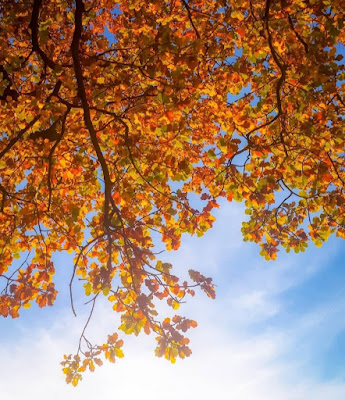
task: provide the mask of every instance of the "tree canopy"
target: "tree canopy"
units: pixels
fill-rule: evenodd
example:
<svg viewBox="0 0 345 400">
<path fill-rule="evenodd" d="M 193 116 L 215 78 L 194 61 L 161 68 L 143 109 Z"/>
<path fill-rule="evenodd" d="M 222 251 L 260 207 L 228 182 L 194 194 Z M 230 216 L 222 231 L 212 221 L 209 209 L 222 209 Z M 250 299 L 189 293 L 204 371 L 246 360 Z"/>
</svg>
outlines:
<svg viewBox="0 0 345 400">
<path fill-rule="evenodd" d="M 70 285 L 71 306 L 74 313 L 73 281 L 81 279 L 92 310 L 99 296 L 107 296 L 115 312 L 121 313 L 120 330 L 127 334 L 152 333 L 157 336 L 156 354 L 172 361 L 191 354 L 185 332 L 197 322 L 177 315 L 172 318 L 160 318 L 154 307 L 158 300 L 164 300 L 174 309 L 199 286 L 210 298 L 215 296 L 212 280 L 193 270 L 189 270 L 190 282 L 181 281 L 154 243 L 159 235 L 167 250 L 178 250 L 182 233 L 203 235 L 215 222 L 212 213 L 220 198 L 244 202 L 248 219 L 242 227 L 244 239 L 259 243 L 265 259 L 275 259 L 279 248 L 303 252 L 310 240 L 319 246 L 333 233 L 345 238 L 344 152 L 345 148 L 345 76 L 343 59 L 345 40 L 343 0 L 106 0 L 0 0 L 0 118 L 1 123 L 0 144 L 0 315 L 15 317 L 34 301 L 41 307 L 53 304 L 57 294 L 54 284 L 53 254 L 60 251 L 74 252 L 75 258 L 65 282 Z M 76 386 L 86 368 L 92 370 L 105 358 L 113 362 L 123 355 L 117 332 L 110 334 L 104 345 L 93 345 L 83 330 L 76 356 L 66 356 L 62 366 L 68 382 Z"/>
</svg>

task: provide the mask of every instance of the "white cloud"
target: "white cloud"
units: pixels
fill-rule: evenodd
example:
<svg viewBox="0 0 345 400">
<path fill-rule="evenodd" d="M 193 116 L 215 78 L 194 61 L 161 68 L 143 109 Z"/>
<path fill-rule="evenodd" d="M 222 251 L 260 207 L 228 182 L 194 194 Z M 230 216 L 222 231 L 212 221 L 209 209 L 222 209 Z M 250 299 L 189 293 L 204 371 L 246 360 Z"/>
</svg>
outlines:
<svg viewBox="0 0 345 400">
<path fill-rule="evenodd" d="M 289 332 L 272 332 L 268 334 L 239 336 L 228 331 L 220 320 L 215 324 L 217 318 L 204 314 L 198 316 L 200 324 L 199 329 L 192 332 L 193 354 L 188 360 L 179 361 L 173 365 L 164 360 L 155 358 L 152 351 L 152 337 L 127 338 L 126 357 L 114 365 L 106 364 L 91 374 L 87 374 L 84 381 L 76 389 L 64 384 L 58 365 L 62 354 L 76 338 L 76 325 L 72 317 L 63 318 L 58 326 L 32 333 L 28 328 L 26 337 L 6 350 L 2 348 L 0 354 L 2 369 L 0 377 L 0 397 L 14 400 L 44 398 L 48 395 L 51 400 L 67 399 L 76 400 L 107 396 L 132 399 L 139 398 L 146 400 L 163 397 L 167 400 L 197 398 L 201 400 L 212 398 L 233 398 L 237 400 L 300 400 L 310 398 L 314 400 L 342 400 L 345 393 L 345 385 L 338 381 L 321 383 L 309 378 L 306 370 L 304 376 L 295 373 L 295 369 L 300 370 L 299 360 L 284 362 L 279 360 L 281 354 L 287 351 L 292 341 L 287 339 Z M 100 333 L 103 319 L 109 317 L 103 308 L 94 322 L 95 330 Z"/>
<path fill-rule="evenodd" d="M 63 353 L 73 352 L 84 318 L 76 319 L 62 310 L 57 311 L 54 324 L 48 328 L 33 328 L 29 323 L 21 324 L 21 334 L 17 341 L 6 339 L 7 346 L 0 347 L 1 372 L 0 377 L 0 398 L 15 400 L 27 399 L 74 400 L 108 397 L 126 399 L 156 400 L 160 398 L 185 400 L 190 399 L 208 400 L 221 398 L 239 400 L 326 400 L 344 400 L 345 384 L 341 379 L 325 382 L 319 379 L 312 366 L 313 358 L 320 346 L 329 345 L 335 336 L 344 329 L 343 319 L 345 304 L 341 299 L 332 299 L 323 304 L 317 304 L 306 312 L 286 315 L 286 306 L 282 294 L 302 283 L 318 271 L 324 264 L 323 256 L 310 252 L 308 257 L 281 257 L 280 261 L 269 263 L 261 260 L 250 246 L 242 245 L 239 230 L 241 216 L 241 207 L 225 208 L 215 228 L 204 237 L 196 240 L 190 238 L 185 240 L 180 252 L 168 255 L 180 273 L 185 268 L 198 268 L 217 278 L 219 295 L 215 302 L 200 293 L 185 306 L 181 312 L 199 321 L 199 327 L 190 333 L 193 354 L 189 359 L 178 361 L 174 365 L 153 356 L 154 341 L 152 337 L 125 337 L 125 358 L 117 361 L 115 365 L 107 364 L 86 376 L 77 389 L 66 385 L 59 366 Z M 90 335 L 101 340 L 116 324 L 116 319 L 105 304 L 100 304 L 89 331 Z M 270 319 L 282 315 L 286 318 L 272 325 Z M 39 319 L 41 314 L 35 313 L 32 317 Z"/>
</svg>

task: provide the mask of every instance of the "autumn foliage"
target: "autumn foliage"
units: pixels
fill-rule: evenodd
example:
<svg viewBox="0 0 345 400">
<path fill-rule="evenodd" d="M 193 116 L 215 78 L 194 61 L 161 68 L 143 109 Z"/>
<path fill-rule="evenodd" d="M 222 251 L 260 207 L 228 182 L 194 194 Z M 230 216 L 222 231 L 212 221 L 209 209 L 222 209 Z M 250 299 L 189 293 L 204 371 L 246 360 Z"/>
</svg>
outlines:
<svg viewBox="0 0 345 400">
<path fill-rule="evenodd" d="M 167 250 L 178 250 L 182 233 L 203 235 L 214 223 L 212 212 L 219 198 L 244 202 L 249 219 L 242 224 L 244 239 L 259 243 L 263 257 L 274 260 L 280 245 L 287 250 L 303 251 L 311 239 L 318 247 L 332 233 L 345 238 L 344 152 L 345 148 L 345 74 L 343 61 L 345 38 L 343 0 L 153 0 L 29 0 L 16 1 L 0 0 L 0 103 L 0 280 L 1 284 L 0 315 L 18 317 L 20 311 L 35 302 L 40 306 L 53 305 L 55 298 L 53 254 L 60 251 L 74 252 L 75 258 L 66 281 L 70 286 L 72 312 L 74 279 L 81 279 L 93 311 L 98 297 L 105 296 L 121 316 L 120 330 L 127 334 L 152 333 L 157 337 L 156 354 L 172 361 L 191 354 L 185 332 L 197 323 L 178 315 L 161 319 L 154 308 L 157 300 L 164 300 L 174 309 L 199 286 L 210 298 L 215 296 L 212 280 L 193 270 L 189 271 L 190 281 L 181 281 L 158 253 L 152 237 L 159 235 Z M 77 354 L 64 357 L 63 368 L 67 381 L 76 385 L 85 369 L 93 370 L 105 358 L 112 362 L 123 355 L 118 333 L 111 334 L 104 345 L 92 345 L 83 330 Z"/>
</svg>

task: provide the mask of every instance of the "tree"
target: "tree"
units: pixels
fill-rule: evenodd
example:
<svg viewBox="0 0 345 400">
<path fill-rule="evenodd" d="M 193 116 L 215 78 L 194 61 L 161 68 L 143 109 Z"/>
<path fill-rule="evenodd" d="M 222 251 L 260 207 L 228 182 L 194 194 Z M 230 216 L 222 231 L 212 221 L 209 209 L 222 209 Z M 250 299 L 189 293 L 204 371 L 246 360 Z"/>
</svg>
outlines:
<svg viewBox="0 0 345 400">
<path fill-rule="evenodd" d="M 91 316 L 97 299 L 105 295 L 122 318 L 120 329 L 126 333 L 154 332 L 158 342 L 156 354 L 172 360 L 190 355 L 189 341 L 183 334 L 197 322 L 178 316 L 161 320 L 155 309 L 155 301 L 165 299 L 174 310 L 198 286 L 211 297 L 215 296 L 212 280 L 195 271 L 189 271 L 191 282 L 182 282 L 173 274 L 171 265 L 160 260 L 152 236 L 158 234 L 168 250 L 178 250 L 182 233 L 202 235 L 215 222 L 211 211 L 218 206 L 217 199 L 244 201 L 249 219 L 243 226 L 244 239 L 259 243 L 265 259 L 275 259 L 280 246 L 302 252 L 310 239 L 319 247 L 332 233 L 345 238 L 344 154 L 345 140 L 344 66 L 343 59 L 345 40 L 343 0 L 337 0 L 227 0 L 117 0 L 30 0 L 13 1 L 1 0 L 0 93 L 1 108 L 0 175 L 0 277 L 4 284 L 0 298 L 0 315 L 15 317 L 34 301 L 41 307 L 53 305 L 55 297 L 53 253 L 62 251 L 73 252 L 75 256 L 69 279 L 72 310 L 75 314 L 72 288 L 76 275 L 84 282 L 85 293 L 92 305 Z M 67 382 L 77 385 L 83 371 L 102 364 L 102 356 L 111 361 L 123 356 L 121 339 L 113 332 L 104 345 L 93 345 L 86 339 L 85 328 L 81 335 L 77 355 L 65 357 L 63 364 Z M 20 266 L 14 259 L 24 260 Z"/>
</svg>

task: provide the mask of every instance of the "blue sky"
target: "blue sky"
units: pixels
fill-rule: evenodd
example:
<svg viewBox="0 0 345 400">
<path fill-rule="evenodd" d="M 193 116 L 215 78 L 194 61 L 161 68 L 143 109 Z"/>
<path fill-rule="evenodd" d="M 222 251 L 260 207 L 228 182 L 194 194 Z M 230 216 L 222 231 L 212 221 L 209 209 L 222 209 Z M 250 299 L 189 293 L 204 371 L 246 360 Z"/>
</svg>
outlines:
<svg viewBox="0 0 345 400">
<path fill-rule="evenodd" d="M 345 252 L 342 240 L 333 238 L 320 249 L 311 246 L 305 254 L 284 254 L 281 250 L 277 261 L 267 262 L 259 256 L 259 248 L 255 245 L 242 242 L 240 227 L 245 214 L 242 205 L 235 204 L 221 204 L 215 226 L 203 238 L 185 237 L 179 251 L 165 254 L 165 259 L 173 263 L 178 274 L 183 274 L 191 267 L 213 277 L 217 285 L 217 298 L 214 302 L 201 293 L 182 307 L 181 313 L 197 320 L 200 325 L 190 333 L 193 355 L 187 360 L 178 360 L 174 365 L 153 355 L 154 338 L 149 336 L 125 337 L 125 357 L 112 365 L 106 363 L 92 374 L 88 373 L 77 388 L 66 385 L 59 364 L 64 353 L 74 352 L 81 329 L 86 317 L 86 311 L 78 304 L 78 319 L 73 316 L 69 306 L 68 290 L 64 276 L 70 276 L 72 264 L 67 255 L 56 256 L 60 294 L 55 307 L 39 310 L 34 308 L 25 312 L 19 320 L 0 319 L 0 352 L 1 367 L 0 382 L 0 397 L 12 400 L 42 398 L 49 394 L 50 399 L 88 399 L 94 396 L 111 396 L 115 398 L 127 398 L 156 399 L 162 396 L 166 399 L 204 399 L 225 397 L 237 400 L 306 400 L 345 399 L 345 307 L 343 261 Z M 105 302 L 98 306 L 97 312 L 89 331 L 90 337 L 99 342 L 116 327 L 118 321 Z"/>
</svg>

